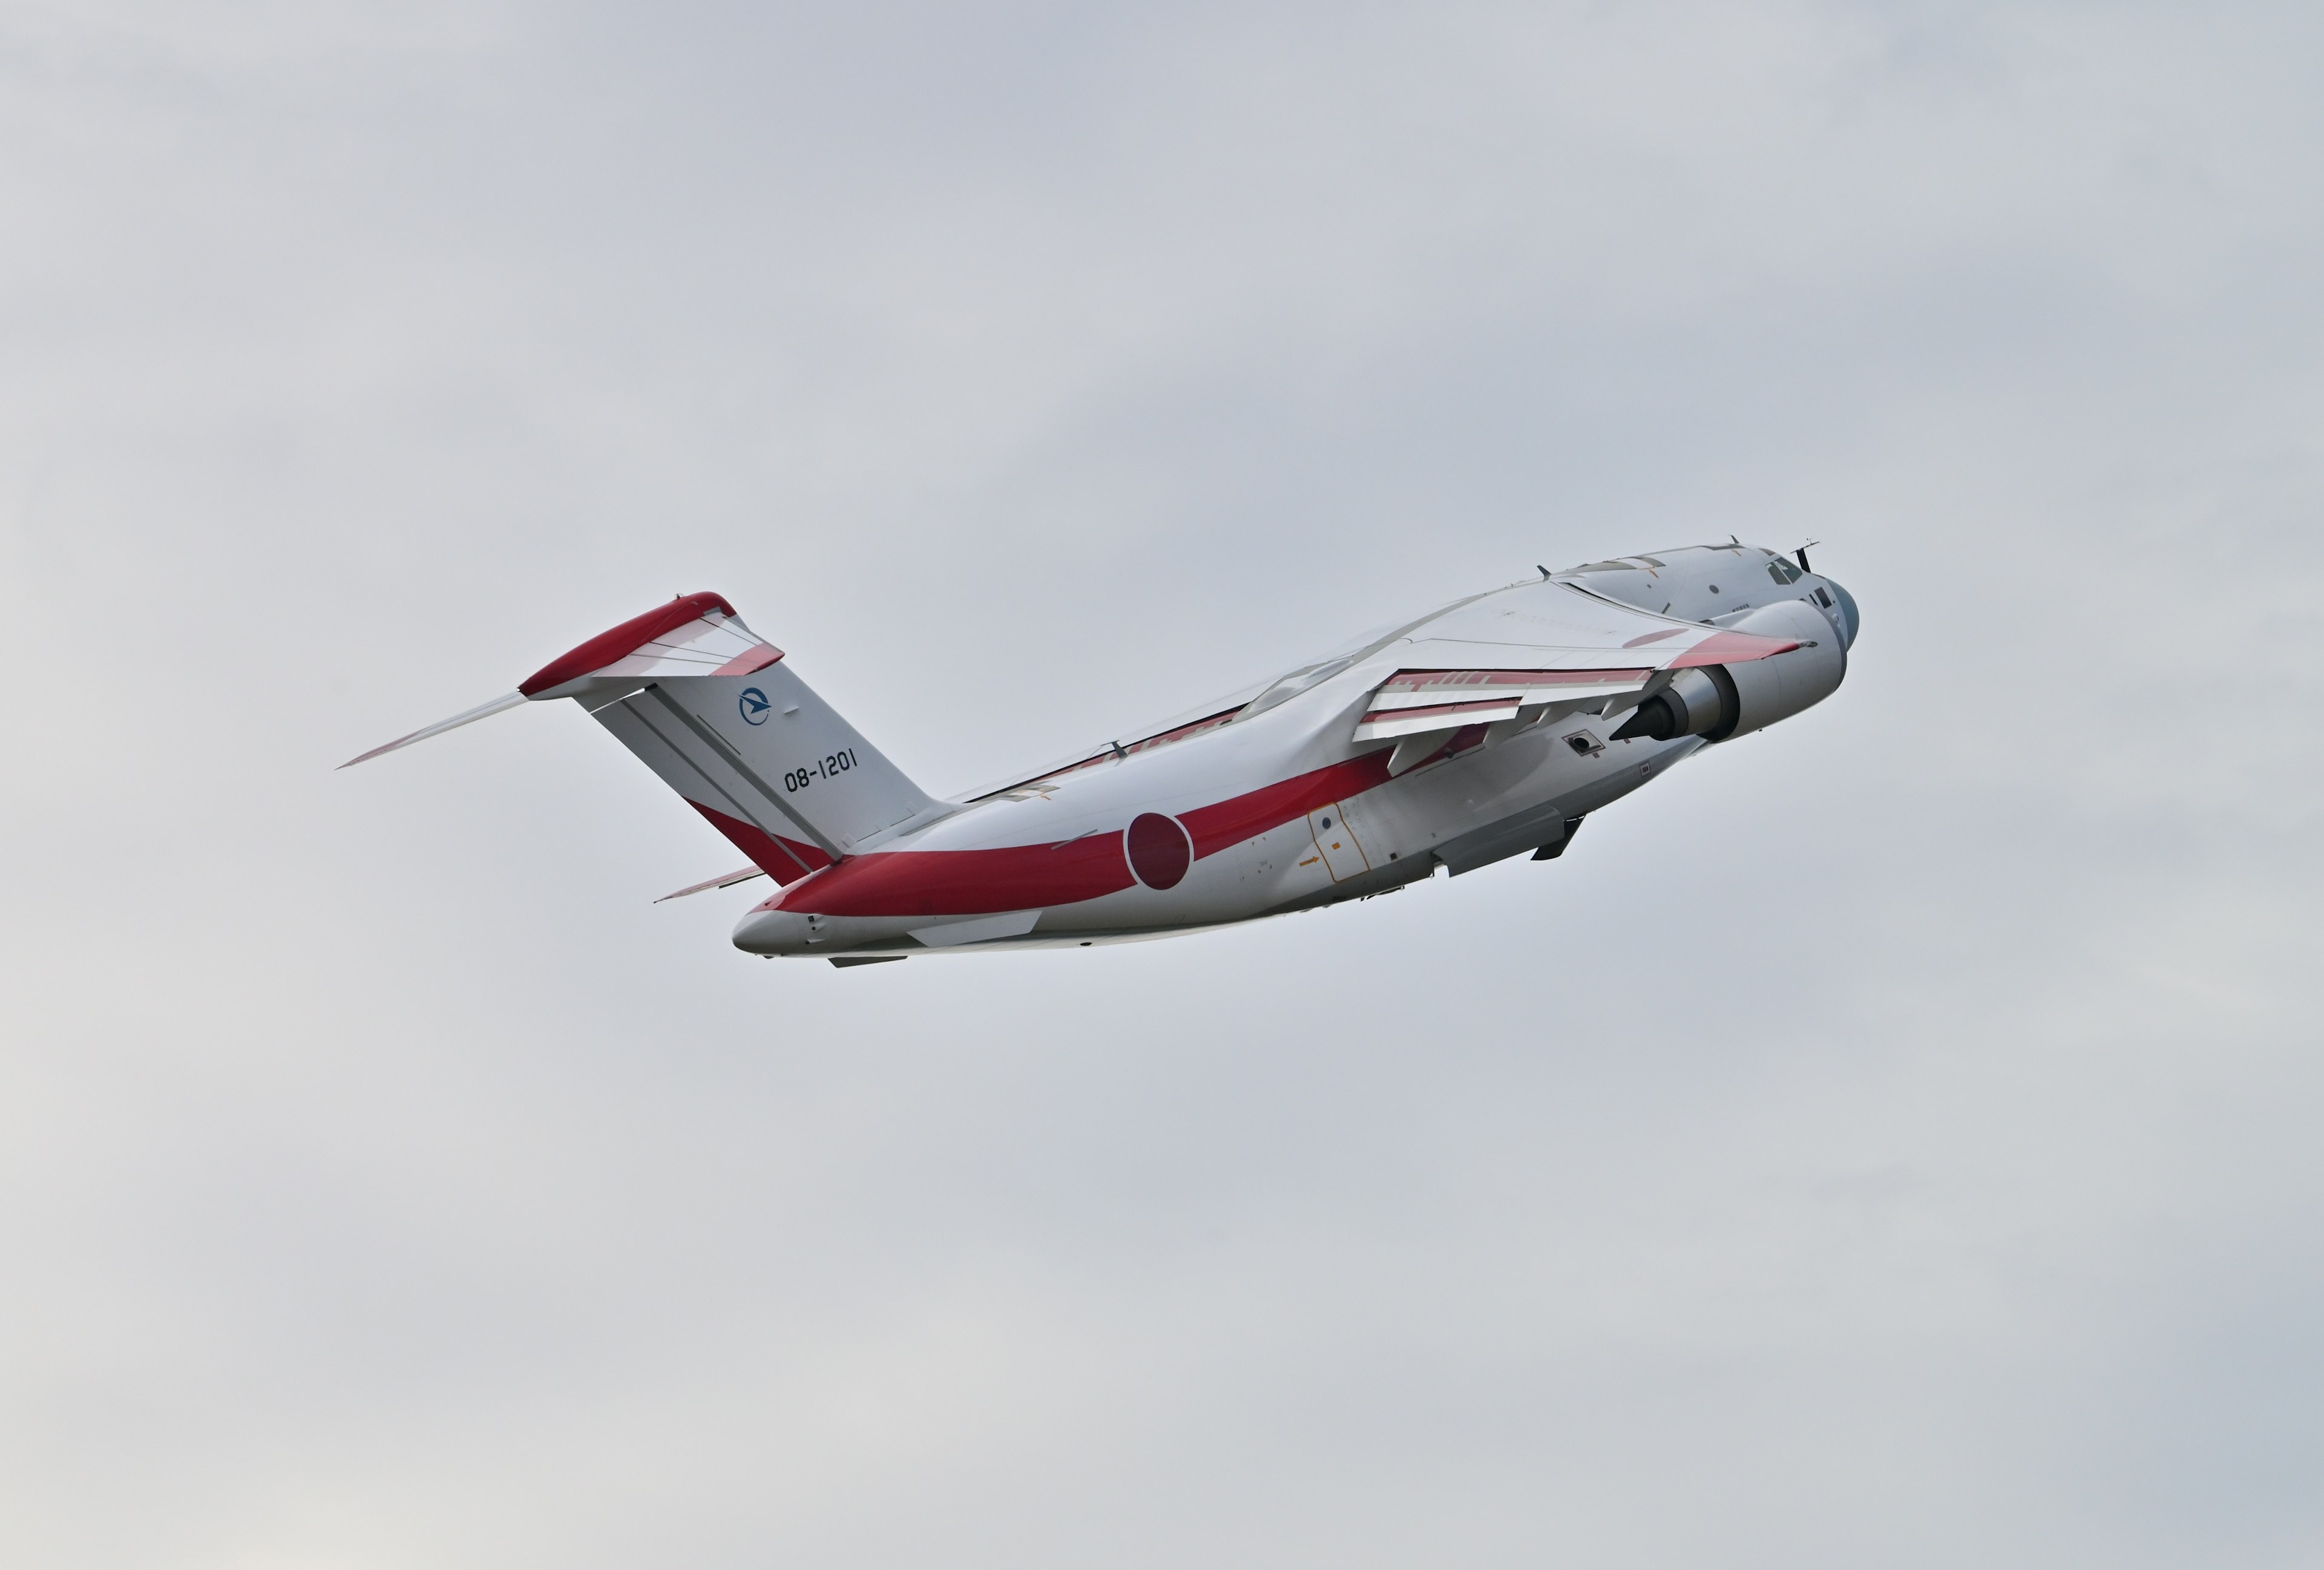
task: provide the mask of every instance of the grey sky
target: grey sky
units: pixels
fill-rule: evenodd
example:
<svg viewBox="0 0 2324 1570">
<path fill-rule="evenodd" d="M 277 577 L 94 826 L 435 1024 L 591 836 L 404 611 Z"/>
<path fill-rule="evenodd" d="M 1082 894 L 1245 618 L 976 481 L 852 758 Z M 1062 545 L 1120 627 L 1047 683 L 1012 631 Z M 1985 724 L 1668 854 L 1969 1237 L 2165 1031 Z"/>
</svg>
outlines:
<svg viewBox="0 0 2324 1570">
<path fill-rule="evenodd" d="M 19 667 L 1 839 L 0 1560 L 108 1567 L 1240 1565 L 2294 1566 L 2324 1560 L 2324 1151 L 2318 1148 L 2319 596 L 2324 593 L 2324 19 L 2296 5 L 1016 7 L 0 4 L 0 585 Z M 1285 668 L 1360 628 L 1532 569 L 1728 534 L 1816 555 L 1861 601 L 1866 629 L 1840 695 L 1594 817 L 1572 854 L 1190 941 L 844 972 L 734 954 L 741 891 L 650 907 L 735 855 L 577 714 L 527 710 L 342 775 L 340 759 L 496 694 L 558 651 L 676 591 L 716 588 L 929 790 L 956 790 Z"/>
</svg>

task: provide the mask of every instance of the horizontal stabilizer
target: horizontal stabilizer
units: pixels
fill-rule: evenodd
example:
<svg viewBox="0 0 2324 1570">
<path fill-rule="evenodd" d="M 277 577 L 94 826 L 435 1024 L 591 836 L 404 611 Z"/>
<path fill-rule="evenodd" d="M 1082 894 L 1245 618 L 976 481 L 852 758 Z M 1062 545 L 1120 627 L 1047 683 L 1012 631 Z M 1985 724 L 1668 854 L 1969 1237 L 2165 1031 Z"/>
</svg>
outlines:
<svg viewBox="0 0 2324 1570">
<path fill-rule="evenodd" d="M 767 874 L 761 868 L 754 864 L 691 885 L 659 898 L 652 902 L 660 903 L 707 891 L 733 886 Z"/>
<path fill-rule="evenodd" d="M 530 700 L 523 692 L 513 692 L 362 753 L 337 767 L 344 769 L 521 706 Z"/>
<path fill-rule="evenodd" d="M 720 595 L 706 592 L 674 598 L 581 644 L 534 673 L 520 685 L 520 691 L 530 699 L 579 696 L 595 681 L 624 679 L 640 682 L 690 676 L 740 676 L 760 670 L 783 658 L 782 652 L 751 632 Z"/>
<path fill-rule="evenodd" d="M 372 750 L 339 766 L 343 769 L 520 706 L 528 700 L 587 695 L 615 680 L 641 681 L 704 675 L 733 676 L 755 672 L 782 659 L 782 652 L 751 633 L 720 595 L 706 592 L 676 597 L 579 645 L 522 681 L 517 691 Z"/>
</svg>

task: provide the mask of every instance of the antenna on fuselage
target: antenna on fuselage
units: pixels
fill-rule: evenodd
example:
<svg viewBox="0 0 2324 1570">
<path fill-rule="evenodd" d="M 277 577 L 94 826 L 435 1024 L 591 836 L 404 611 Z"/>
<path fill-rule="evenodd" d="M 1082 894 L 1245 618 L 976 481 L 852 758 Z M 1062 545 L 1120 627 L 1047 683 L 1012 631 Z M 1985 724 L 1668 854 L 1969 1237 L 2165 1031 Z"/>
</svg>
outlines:
<svg viewBox="0 0 2324 1570">
<path fill-rule="evenodd" d="M 1811 540 L 1795 550 L 1794 554 L 1803 572 L 1812 572 L 1807 554 L 1808 548 L 1821 543 L 1820 540 Z"/>
</svg>

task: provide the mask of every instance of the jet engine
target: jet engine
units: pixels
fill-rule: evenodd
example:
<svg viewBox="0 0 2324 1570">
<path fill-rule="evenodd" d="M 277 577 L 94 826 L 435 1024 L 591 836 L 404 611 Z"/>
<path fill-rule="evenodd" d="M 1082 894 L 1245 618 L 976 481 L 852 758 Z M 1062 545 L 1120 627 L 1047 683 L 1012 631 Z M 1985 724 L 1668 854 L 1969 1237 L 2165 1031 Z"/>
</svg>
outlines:
<svg viewBox="0 0 2324 1570">
<path fill-rule="evenodd" d="M 1724 666 L 1713 666 L 1679 671 L 1671 683 L 1640 703 L 1629 719 L 1611 734 L 1615 741 L 1644 737 L 1662 742 L 1683 735 L 1706 735 L 1716 741 L 1731 733 L 1735 717 L 1741 712 L 1737 683 Z"/>
<path fill-rule="evenodd" d="M 1731 624 L 1731 631 L 1798 640 L 1800 648 L 1766 660 L 1686 670 L 1645 701 L 1612 735 L 1615 740 L 1702 735 L 1714 743 L 1755 731 L 1801 712 L 1829 696 L 1840 686 L 1846 670 L 1846 650 L 1829 620 L 1805 601 L 1787 601 L 1758 609 Z"/>
</svg>

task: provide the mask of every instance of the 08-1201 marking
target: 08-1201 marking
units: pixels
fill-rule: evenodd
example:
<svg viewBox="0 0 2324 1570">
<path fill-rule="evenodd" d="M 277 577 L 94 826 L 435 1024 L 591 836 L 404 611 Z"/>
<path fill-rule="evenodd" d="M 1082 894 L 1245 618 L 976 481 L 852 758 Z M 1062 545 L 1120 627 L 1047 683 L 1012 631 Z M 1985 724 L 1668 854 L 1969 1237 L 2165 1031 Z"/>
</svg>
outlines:
<svg viewBox="0 0 2324 1570">
<path fill-rule="evenodd" d="M 856 766 L 857 760 L 852 749 L 844 749 L 825 757 L 811 766 L 787 771 L 783 778 L 787 792 L 796 792 L 808 788 L 819 780 L 827 780 Z"/>
</svg>

